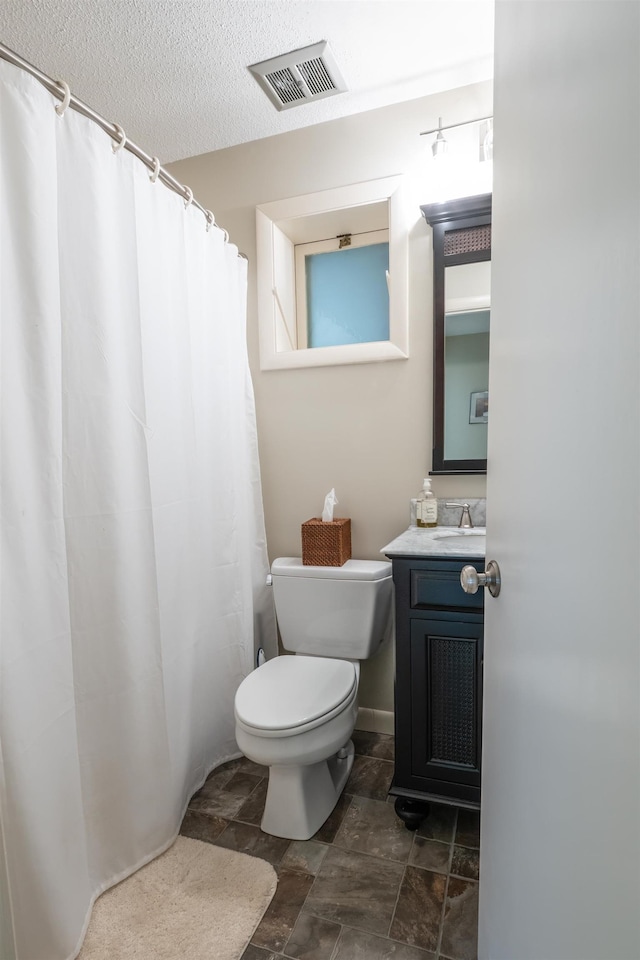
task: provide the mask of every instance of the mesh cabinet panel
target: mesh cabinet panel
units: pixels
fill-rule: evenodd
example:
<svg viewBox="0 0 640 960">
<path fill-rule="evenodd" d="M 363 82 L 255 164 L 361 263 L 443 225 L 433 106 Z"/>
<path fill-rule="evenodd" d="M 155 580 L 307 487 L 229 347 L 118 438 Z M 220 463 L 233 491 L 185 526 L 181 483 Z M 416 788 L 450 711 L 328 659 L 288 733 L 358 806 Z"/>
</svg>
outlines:
<svg viewBox="0 0 640 960">
<path fill-rule="evenodd" d="M 444 235 L 444 256 L 483 251 L 491 249 L 491 224 L 447 230 Z"/>
<path fill-rule="evenodd" d="M 441 637 L 432 637 L 430 644 L 430 759 L 477 767 L 475 725 L 476 702 L 475 697 L 475 644 L 463 640 Z"/>
</svg>

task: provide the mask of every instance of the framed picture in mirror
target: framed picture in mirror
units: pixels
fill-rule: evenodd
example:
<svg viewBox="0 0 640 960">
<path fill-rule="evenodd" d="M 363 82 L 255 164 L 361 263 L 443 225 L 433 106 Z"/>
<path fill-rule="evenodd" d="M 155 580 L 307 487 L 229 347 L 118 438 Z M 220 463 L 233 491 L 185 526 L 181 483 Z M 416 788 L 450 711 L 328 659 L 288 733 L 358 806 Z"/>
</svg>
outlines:
<svg viewBox="0 0 640 960">
<path fill-rule="evenodd" d="M 470 396 L 470 403 L 469 424 L 488 423 L 488 391 L 481 392 L 473 392 Z"/>
</svg>

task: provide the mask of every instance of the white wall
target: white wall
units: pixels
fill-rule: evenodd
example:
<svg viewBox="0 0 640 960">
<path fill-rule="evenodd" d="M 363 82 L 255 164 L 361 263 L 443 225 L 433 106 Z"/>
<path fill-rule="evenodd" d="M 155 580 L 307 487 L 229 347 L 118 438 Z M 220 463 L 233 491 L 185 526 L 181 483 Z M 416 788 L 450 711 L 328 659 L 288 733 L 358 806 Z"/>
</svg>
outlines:
<svg viewBox="0 0 640 960">
<path fill-rule="evenodd" d="M 428 138 L 420 138 L 419 132 L 437 125 L 439 115 L 449 124 L 491 113 L 491 82 L 487 82 L 322 124 L 175 163 L 170 168 L 173 175 L 192 188 L 197 199 L 211 210 L 249 260 L 248 333 L 251 366 L 255 388 L 267 538 L 270 556 L 300 555 L 300 524 L 320 512 L 326 492 L 334 486 L 340 503 L 335 514 L 352 518 L 353 556 L 380 559 L 379 549 L 409 525 L 409 498 L 416 496 L 431 465 L 432 370 L 432 274 L 430 230 L 420 215 L 419 205 L 435 200 Z M 255 276 L 255 205 L 395 174 L 406 174 L 413 192 L 415 216 L 410 235 L 409 296 L 410 322 L 410 356 L 408 360 L 314 369 L 259 372 Z M 388 711 L 393 709 L 393 654 L 390 646 L 362 669 L 360 705 Z M 436 496 L 456 498 L 485 496 L 485 478 L 437 478 L 433 485 Z M 486 190 L 486 184 L 464 191 L 474 193 Z"/>
</svg>

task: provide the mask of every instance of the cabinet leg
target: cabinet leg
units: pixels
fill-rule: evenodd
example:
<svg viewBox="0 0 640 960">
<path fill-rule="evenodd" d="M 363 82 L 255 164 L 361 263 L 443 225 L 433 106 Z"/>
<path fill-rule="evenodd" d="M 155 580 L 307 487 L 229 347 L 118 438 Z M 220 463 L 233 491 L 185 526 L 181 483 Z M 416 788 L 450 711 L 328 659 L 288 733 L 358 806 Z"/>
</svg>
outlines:
<svg viewBox="0 0 640 960">
<path fill-rule="evenodd" d="M 430 809 L 430 804 L 425 801 L 416 800 L 403 797 L 397 797 L 394 806 L 397 816 L 404 822 L 405 826 L 408 830 L 414 831 L 419 827 L 422 820 L 428 816 Z"/>
</svg>

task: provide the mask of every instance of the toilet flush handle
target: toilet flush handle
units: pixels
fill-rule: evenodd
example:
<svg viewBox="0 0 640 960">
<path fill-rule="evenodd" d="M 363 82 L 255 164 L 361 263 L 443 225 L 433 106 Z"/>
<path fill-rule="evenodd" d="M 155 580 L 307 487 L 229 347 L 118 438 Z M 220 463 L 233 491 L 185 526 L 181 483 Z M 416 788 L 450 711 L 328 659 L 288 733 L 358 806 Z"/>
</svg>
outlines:
<svg viewBox="0 0 640 960">
<path fill-rule="evenodd" d="M 266 578 L 266 585 L 270 587 L 270 585 L 271 587 L 273 582 L 272 579 L 272 575 L 269 573 Z"/>
</svg>

